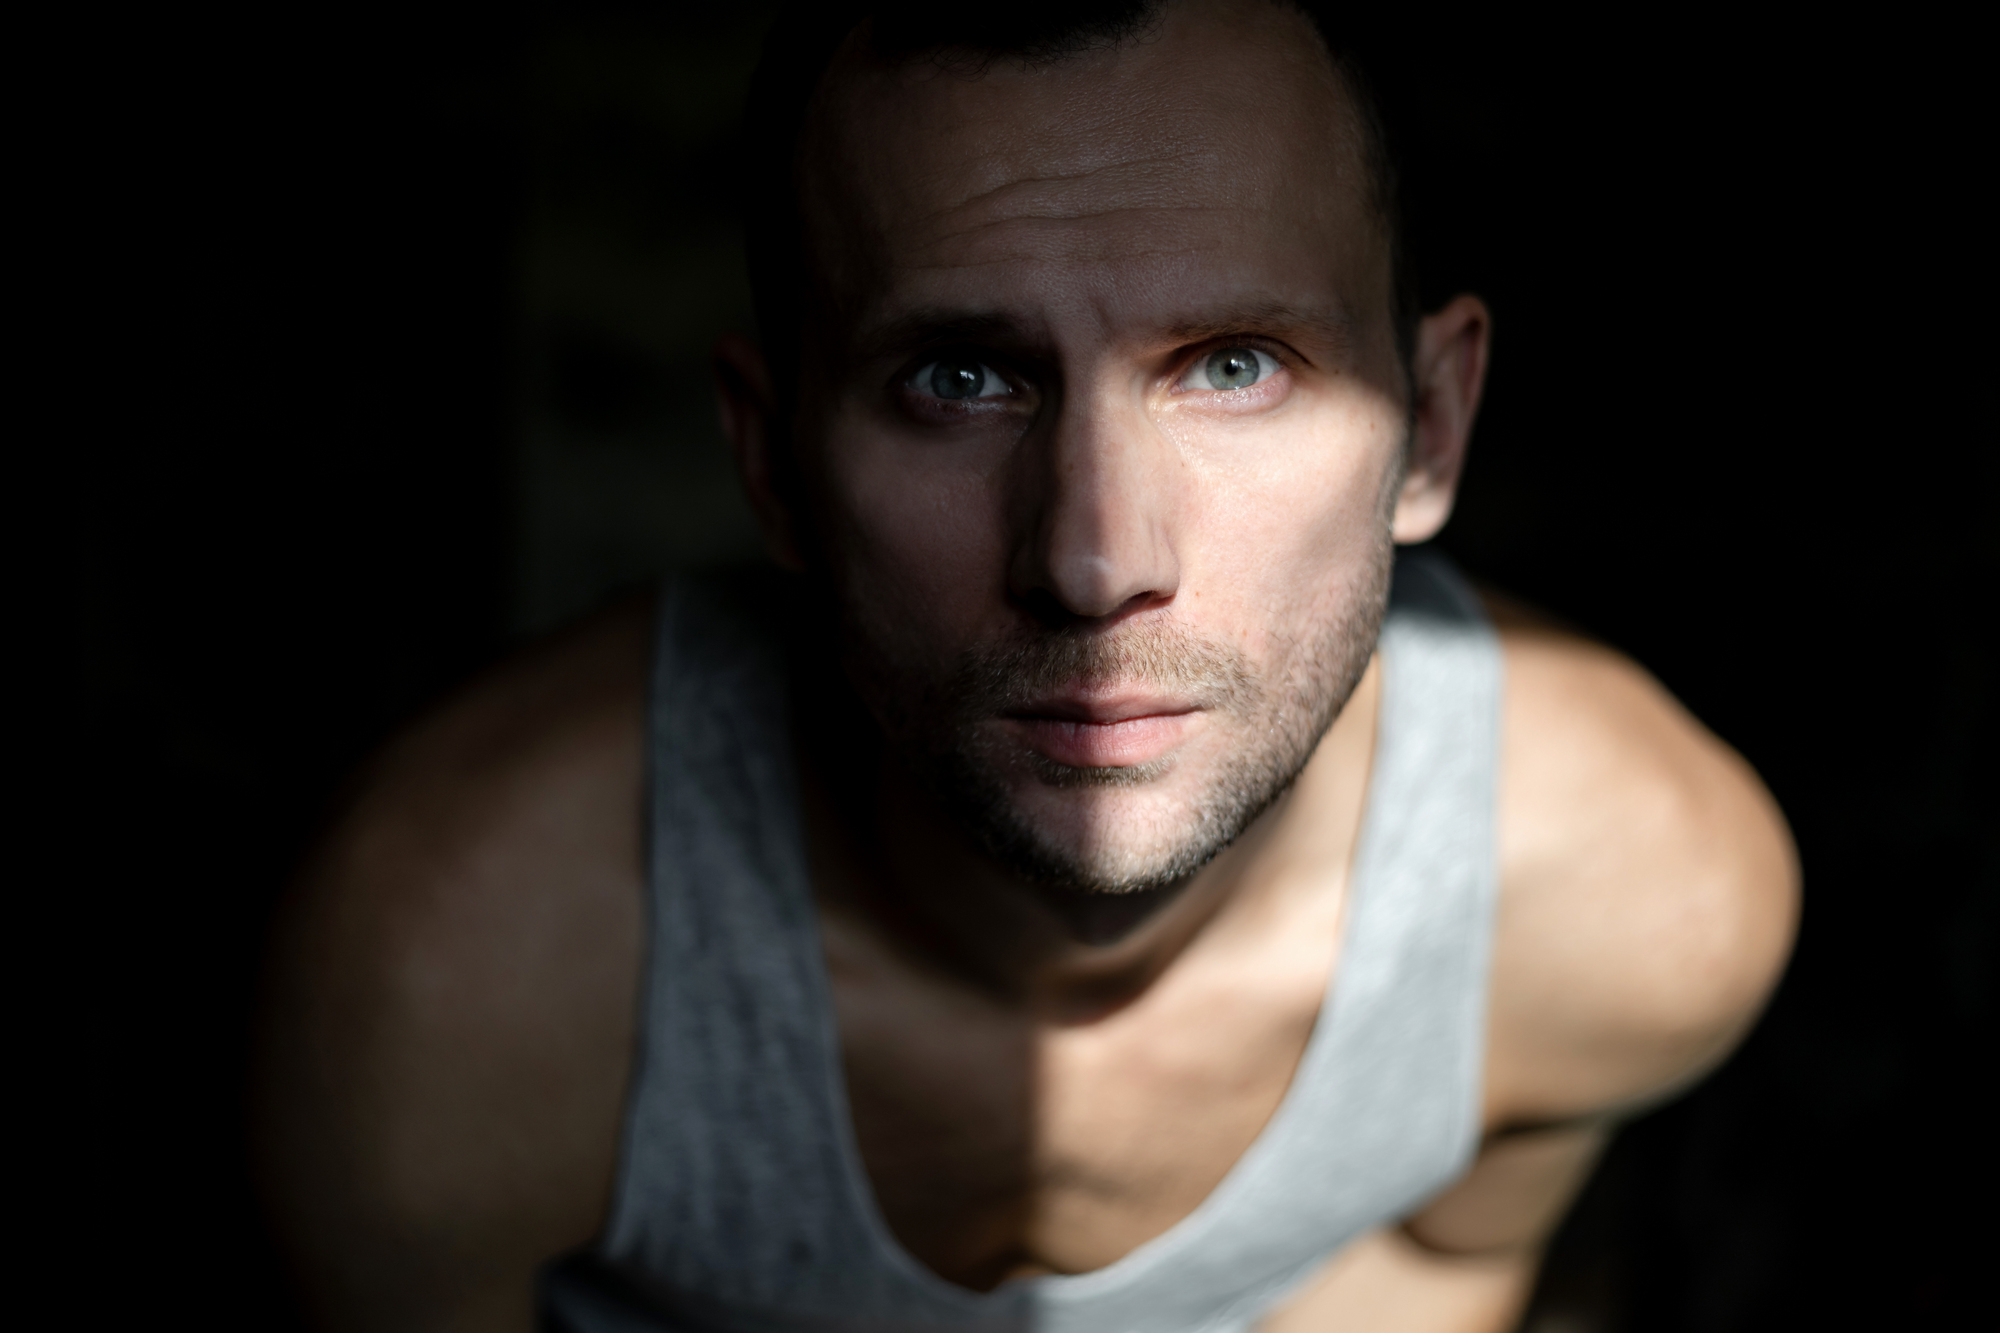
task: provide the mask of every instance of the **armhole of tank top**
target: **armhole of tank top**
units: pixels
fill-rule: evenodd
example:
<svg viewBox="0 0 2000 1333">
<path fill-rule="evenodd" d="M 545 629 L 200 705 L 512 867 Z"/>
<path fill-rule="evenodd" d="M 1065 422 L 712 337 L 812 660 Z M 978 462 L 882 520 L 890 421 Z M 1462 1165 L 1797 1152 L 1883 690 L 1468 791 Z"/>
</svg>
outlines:
<svg viewBox="0 0 2000 1333">
<path fill-rule="evenodd" d="M 1435 580 L 1458 614 L 1454 633 L 1471 653 L 1468 688 L 1487 697 L 1470 700 L 1464 721 L 1485 752 L 1483 781 L 1476 799 L 1482 807 L 1487 831 L 1477 867 L 1477 896 L 1471 907 L 1478 913 L 1470 964 L 1477 972 L 1477 984 L 1470 987 L 1468 1024 L 1474 1036 L 1464 1046 L 1464 1067 L 1459 1071 L 1465 1093 L 1460 1102 L 1463 1123 L 1457 1136 L 1467 1165 L 1476 1158 L 1483 1135 L 1483 1110 L 1494 951 L 1500 890 L 1500 774 L 1504 737 L 1501 724 L 1505 693 L 1505 665 L 1497 629 L 1475 587 L 1453 560 L 1444 553 L 1426 550 L 1423 558 L 1427 575 Z"/>
<path fill-rule="evenodd" d="M 1488 1033 L 1492 1011 L 1492 979 L 1501 883 L 1500 840 L 1500 792 L 1504 739 L 1503 725 L 1506 682 L 1505 660 L 1498 631 L 1478 591 L 1454 562 L 1445 564 L 1452 590 L 1466 617 L 1468 635 L 1479 651 L 1480 687 L 1486 691 L 1479 720 L 1487 753 L 1484 789 L 1481 798 L 1485 811 L 1487 834 L 1480 867 L 1479 938 L 1474 964 L 1479 969 L 1479 983 L 1474 990 L 1472 1025 L 1477 1038 L 1469 1044 L 1466 1114 L 1471 1121 L 1463 1137 L 1470 1143 L 1470 1156 L 1476 1157 L 1483 1135 L 1484 1087 L 1488 1056 Z"/>
<path fill-rule="evenodd" d="M 665 574 L 657 582 L 645 700 L 641 814 L 641 948 L 628 1073 L 619 1122 L 611 1194 L 599 1233 L 587 1248 L 605 1258 L 614 1252 L 632 1220 L 633 1186 L 630 1169 L 641 1110 L 654 1072 L 651 1058 L 654 1015 L 658 1004 L 660 940 L 659 868 L 656 864 L 661 775 L 660 756 L 669 671 L 674 667 L 673 645 L 683 593 L 680 577 Z"/>
<path fill-rule="evenodd" d="M 1453 1084 L 1450 1142 L 1460 1169 L 1476 1156 L 1482 1132 L 1487 1023 L 1490 1012 L 1490 979 L 1498 894 L 1498 832 L 1499 704 L 1504 683 L 1498 639 L 1476 591 L 1448 555 L 1426 545 L 1397 549 L 1397 581 L 1402 597 L 1392 598 L 1389 619 L 1402 621 L 1392 630 L 1385 622 L 1383 738 L 1399 745 L 1442 724 L 1453 746 L 1481 750 L 1442 814 L 1447 819 L 1471 817 L 1485 823 L 1478 853 L 1467 851 L 1469 884 L 1461 881 L 1460 910 L 1470 914 L 1458 955 L 1471 974 L 1457 1004 L 1463 1038 L 1449 1076 Z M 1455 700 L 1442 711 L 1425 717 L 1403 692 L 1441 669 Z M 1379 876 L 1393 876 L 1386 862 L 1369 866 Z M 1377 761 L 1396 764 L 1406 756 L 1399 754 Z M 1400 654 L 1409 654 L 1399 670 L 1396 661 Z M 1401 773 L 1391 783 L 1409 780 Z"/>
</svg>

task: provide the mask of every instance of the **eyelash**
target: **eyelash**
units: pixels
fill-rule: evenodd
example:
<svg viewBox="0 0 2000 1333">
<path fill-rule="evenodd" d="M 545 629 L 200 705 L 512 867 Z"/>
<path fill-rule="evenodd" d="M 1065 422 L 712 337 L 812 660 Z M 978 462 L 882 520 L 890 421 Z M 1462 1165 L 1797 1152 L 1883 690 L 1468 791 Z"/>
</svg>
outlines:
<svg viewBox="0 0 2000 1333">
<path fill-rule="evenodd" d="M 1212 341 L 1182 362 L 1170 379 L 1175 392 L 1223 393 L 1244 393 L 1268 383 L 1278 372 L 1291 369 L 1295 359 L 1288 348 L 1273 344 L 1268 340 L 1252 336 Z M 1250 351 L 1272 363 L 1271 369 L 1261 375 L 1255 383 L 1234 390 L 1211 387 L 1182 389 L 1183 384 L 1208 359 L 1220 353 L 1238 349 Z"/>
<path fill-rule="evenodd" d="M 925 398 L 954 403 L 997 402 L 1016 396 L 1019 391 L 1013 377 L 989 358 L 975 353 L 947 351 L 921 357 L 915 366 L 900 375 L 897 382 L 902 389 Z M 977 393 L 955 397 L 937 393 L 921 383 L 926 371 L 931 371 L 934 384 L 936 368 L 949 364 L 955 364 L 961 367 L 976 366 L 985 373 Z M 991 394 L 985 391 L 997 383 L 999 391 Z"/>
<path fill-rule="evenodd" d="M 956 415 L 1018 401 L 1024 392 L 1017 376 L 982 350 L 949 348 L 923 353 L 892 381 L 897 394 L 918 400 L 933 411 L 942 408 Z M 1245 393 L 1267 384 L 1279 371 L 1291 369 L 1295 358 L 1289 349 L 1257 336 L 1212 341 L 1192 356 L 1184 359 L 1168 379 L 1175 392 L 1216 393 Z M 1241 348 L 1269 359 L 1274 365 L 1254 383 L 1235 390 L 1212 388 L 1182 390 L 1182 383 L 1208 358 L 1225 351 Z M 923 372 L 945 361 L 960 361 L 982 365 L 991 380 L 998 379 L 1005 391 L 951 399 L 928 391 L 917 384 Z"/>
</svg>

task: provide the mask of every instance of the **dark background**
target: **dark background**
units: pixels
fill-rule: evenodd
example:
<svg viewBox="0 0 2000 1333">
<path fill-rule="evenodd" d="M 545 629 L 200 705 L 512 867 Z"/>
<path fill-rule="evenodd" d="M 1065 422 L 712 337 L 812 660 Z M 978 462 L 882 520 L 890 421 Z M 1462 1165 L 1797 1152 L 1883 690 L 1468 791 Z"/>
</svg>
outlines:
<svg viewBox="0 0 2000 1333">
<path fill-rule="evenodd" d="M 65 459 L 66 662 L 83 689 L 56 771 L 81 818 L 53 825 L 64 856 L 24 900 L 37 985 L 25 1025 L 56 1057 L 29 1163 L 51 1180 L 42 1245 L 87 1311 L 274 1329 L 293 1321 L 241 1160 L 241 1087 L 261 938 L 276 894 L 349 769 L 388 733 L 480 665 L 657 568 L 735 558 L 753 548 L 703 386 L 712 334 L 749 325 L 733 208 L 734 115 L 769 5 L 301 9 L 253 20 L 183 15 L 49 39 L 59 91 L 28 127 L 49 177 L 56 302 L 25 338 L 65 357 L 41 452 Z M 1993 581 L 1995 570 L 1990 241 L 1969 34 L 1888 22 L 1759 28 L 1658 14 L 1574 22 L 1414 23 L 1384 45 L 1383 89 L 1409 155 L 1411 209 L 1429 296 L 1477 289 L 1497 312 L 1496 361 L 1460 511 L 1441 541 L 1473 571 L 1631 651 L 1766 776 L 1799 837 L 1808 897 L 1800 949 L 1763 1023 L 1716 1078 L 1627 1131 L 1561 1238 L 1530 1327 L 1540 1333 L 1924 1326 L 1984 1311 L 1992 1245 L 1995 902 Z"/>
</svg>

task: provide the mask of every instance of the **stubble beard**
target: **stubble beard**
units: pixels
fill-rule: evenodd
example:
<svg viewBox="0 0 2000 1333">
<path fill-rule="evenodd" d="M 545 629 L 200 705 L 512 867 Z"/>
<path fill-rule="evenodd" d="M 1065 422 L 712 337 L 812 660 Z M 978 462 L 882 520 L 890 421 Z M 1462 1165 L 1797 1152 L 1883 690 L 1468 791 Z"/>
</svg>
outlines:
<svg viewBox="0 0 2000 1333">
<path fill-rule="evenodd" d="M 1373 654 L 1386 610 L 1394 547 L 1385 530 L 1344 590 L 1321 605 L 1318 618 L 1295 633 L 1274 632 L 1272 658 L 1259 669 L 1238 649 L 1203 638 L 1170 618 L 1103 631 L 1063 628 L 1036 632 L 1007 643 L 967 650 L 941 682 L 931 685 L 906 680 L 887 692 L 871 689 L 890 749 L 986 854 L 1011 874 L 1037 885 L 1075 893 L 1124 894 L 1164 888 L 1185 880 L 1215 858 L 1292 785 L 1355 690 Z M 1121 768 L 1062 765 L 995 734 L 992 721 L 1061 689 L 1096 682 L 1143 687 L 1196 704 L 1227 734 L 1227 755 L 1184 808 L 1148 827 L 1109 827 L 1083 847 L 1064 843 L 1026 814 L 1006 778 L 1026 768 L 1036 782 L 1055 790 L 1143 789 L 1175 771 L 1176 757 Z M 880 686 L 897 674 L 863 648 L 849 659 Z"/>
</svg>

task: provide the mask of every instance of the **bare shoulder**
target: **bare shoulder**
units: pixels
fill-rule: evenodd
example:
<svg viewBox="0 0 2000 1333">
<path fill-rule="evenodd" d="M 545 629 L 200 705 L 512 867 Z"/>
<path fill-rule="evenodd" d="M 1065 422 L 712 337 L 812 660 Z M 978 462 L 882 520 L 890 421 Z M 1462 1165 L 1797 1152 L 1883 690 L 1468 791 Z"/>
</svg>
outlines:
<svg viewBox="0 0 2000 1333">
<path fill-rule="evenodd" d="M 1529 1123 L 1616 1111 L 1645 1103 L 1693 1080 L 1723 1057 L 1753 1021 L 1789 954 L 1797 912 L 1797 869 L 1790 836 L 1776 804 L 1751 768 L 1631 660 L 1495 597 L 1488 598 L 1503 644 L 1506 677 L 1500 802 L 1502 890 L 1494 975 L 1489 1102 L 1496 1120 Z"/>
<path fill-rule="evenodd" d="M 647 598 L 617 607 L 501 665 L 398 738 L 373 763 L 296 885 L 277 934 L 260 1080 L 260 1153 L 268 1188 L 313 1297 L 333 1327 L 422 1327 L 461 1319 L 526 1329 L 533 1264 L 594 1234 L 606 1208 L 629 1055 L 640 943 L 642 732 L 652 604 Z"/>
</svg>

